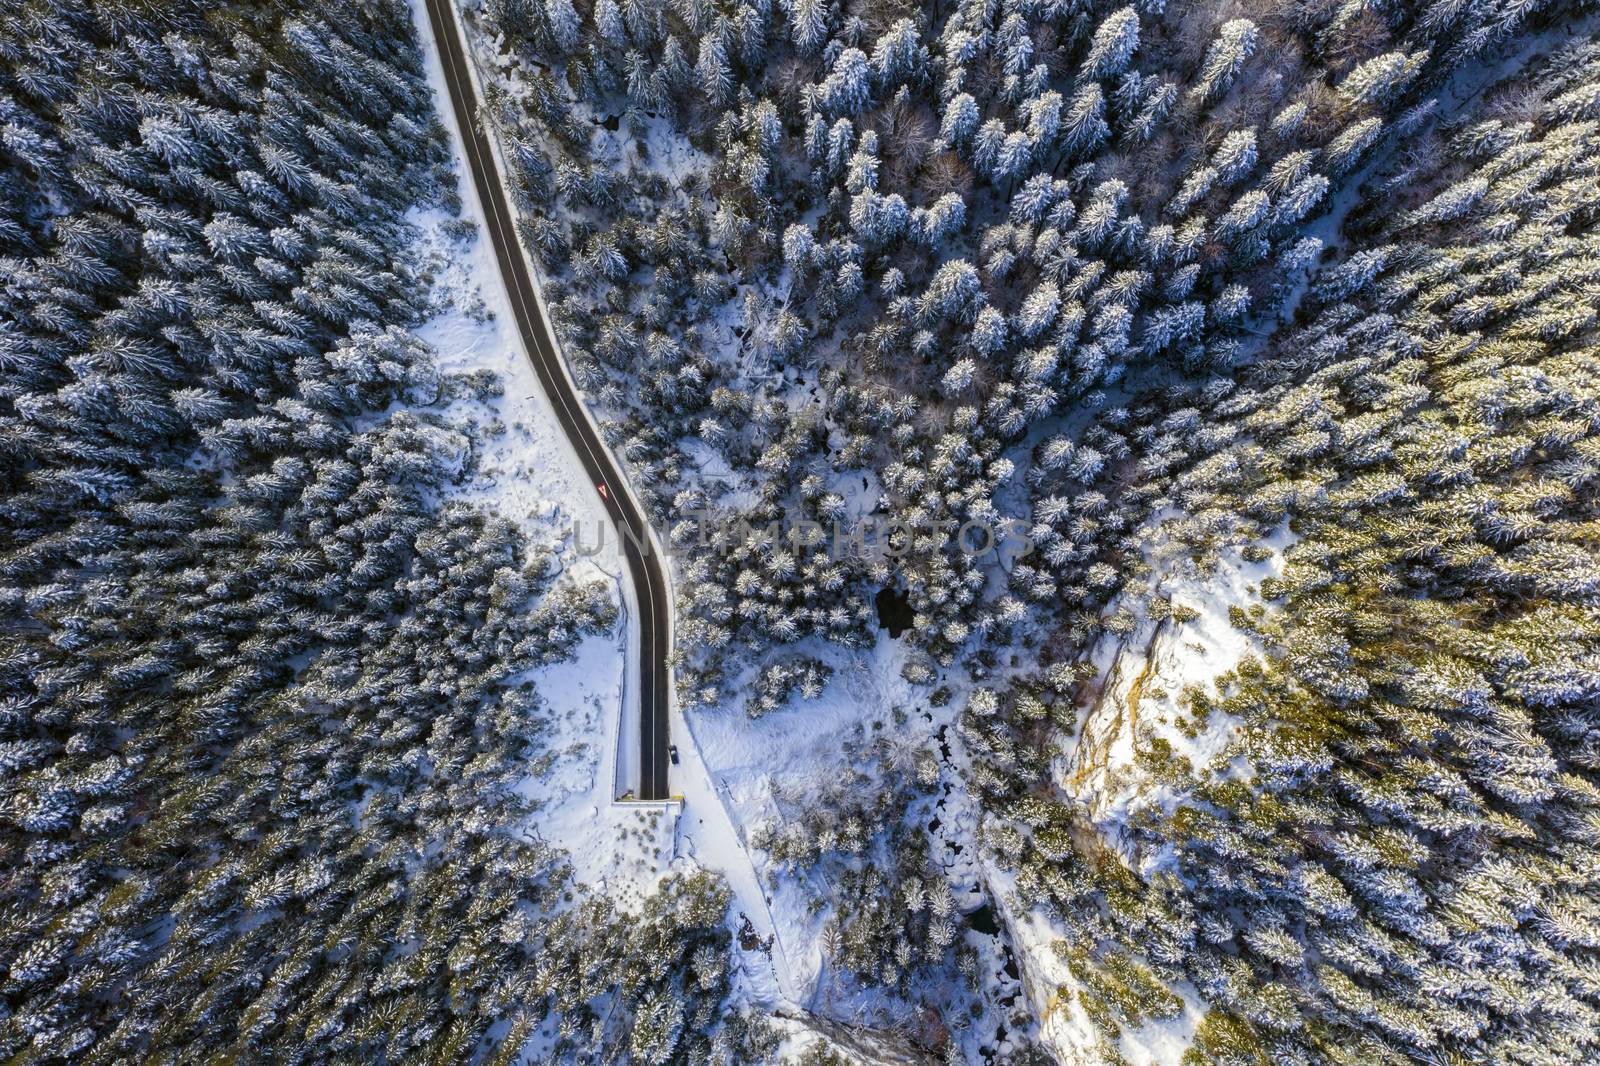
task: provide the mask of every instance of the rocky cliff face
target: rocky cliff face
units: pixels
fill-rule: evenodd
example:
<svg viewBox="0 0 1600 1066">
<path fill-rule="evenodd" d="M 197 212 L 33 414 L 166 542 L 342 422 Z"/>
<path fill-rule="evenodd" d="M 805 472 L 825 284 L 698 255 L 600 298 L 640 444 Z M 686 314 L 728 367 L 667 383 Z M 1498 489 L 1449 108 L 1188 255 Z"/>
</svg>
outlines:
<svg viewBox="0 0 1600 1066">
<path fill-rule="evenodd" d="M 1187 759 L 1196 772 L 1203 771 L 1223 755 L 1237 727 L 1224 715 L 1214 715 L 1197 735 L 1189 735 L 1178 726 L 1183 713 L 1180 699 L 1186 686 L 1210 689 L 1214 678 L 1236 666 L 1244 655 L 1259 651 L 1251 634 L 1233 625 L 1229 612 L 1259 604 L 1259 582 L 1282 571 L 1281 550 L 1254 564 L 1228 552 L 1212 574 L 1193 573 L 1187 564 L 1176 568 L 1158 583 L 1157 594 L 1177 611 L 1159 620 L 1144 620 L 1122 641 L 1107 640 L 1096 657 L 1106 663 L 1098 696 L 1083 712 L 1079 734 L 1056 763 L 1056 784 L 1083 806 L 1085 819 L 1121 851 L 1119 826 L 1132 804 L 1165 801 L 1159 785 L 1135 766 L 1136 756 L 1158 739 L 1166 742 L 1174 755 Z M 1266 543 L 1277 549 L 1289 540 L 1286 529 Z M 1136 858 L 1124 852 L 1125 862 Z"/>
<path fill-rule="evenodd" d="M 1125 639 L 1108 638 L 1093 655 L 1101 669 L 1097 689 L 1081 712 L 1079 732 L 1054 763 L 1055 783 L 1064 795 L 1081 806 L 1077 846 L 1086 853 L 1111 850 L 1130 868 L 1144 872 L 1164 860 L 1162 855 L 1141 853 L 1124 827 L 1134 807 L 1177 802 L 1180 793 L 1169 783 L 1154 779 L 1136 757 L 1160 738 L 1199 771 L 1221 758 L 1237 727 L 1226 715 L 1214 714 L 1197 736 L 1186 735 L 1179 727 L 1182 690 L 1191 684 L 1205 687 L 1254 649 L 1250 636 L 1230 623 L 1230 608 L 1256 604 L 1259 581 L 1278 572 L 1282 555 L 1254 564 L 1229 554 L 1214 573 L 1204 578 L 1205 598 L 1200 597 L 1201 577 L 1177 569 L 1161 582 L 1159 594 L 1185 610 L 1159 620 L 1144 619 Z M 1039 1041 L 1062 1066 L 1087 1066 L 1105 1061 L 1103 1036 L 1076 1001 L 1079 984 L 1052 946 L 1064 933 L 1042 912 L 1021 910 L 1005 874 L 992 870 L 984 878 L 1009 941 L 1014 945 L 1025 992 L 1040 1022 Z M 1177 990 L 1187 1004 L 1181 1017 L 1125 1034 L 1119 1050 L 1135 1063 L 1176 1063 L 1187 1045 L 1204 1007 L 1187 988 Z"/>
</svg>

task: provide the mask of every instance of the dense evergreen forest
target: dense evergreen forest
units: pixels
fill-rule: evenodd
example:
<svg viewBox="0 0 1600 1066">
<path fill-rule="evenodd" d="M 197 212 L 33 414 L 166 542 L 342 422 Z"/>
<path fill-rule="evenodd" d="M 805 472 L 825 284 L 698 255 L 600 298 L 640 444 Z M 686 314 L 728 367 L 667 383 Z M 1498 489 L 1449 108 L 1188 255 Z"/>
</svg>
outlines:
<svg viewBox="0 0 1600 1066">
<path fill-rule="evenodd" d="M 840 674 L 823 654 L 875 645 L 873 597 L 888 588 L 910 604 L 904 678 L 955 715 L 943 758 L 889 735 L 849 743 L 861 765 L 747 844 L 819 893 L 830 973 L 936 1023 L 895 1038 L 958 1063 L 977 1047 L 961 1019 L 995 1016 L 952 887 L 906 809 L 942 785 L 970 797 L 982 820 L 969 846 L 1056 935 L 1049 950 L 1071 980 L 1009 1007 L 1006 1061 L 1567 1064 L 1600 1059 L 1600 18 L 1590 0 L 949 0 L 489 0 L 464 6 L 478 49 L 503 64 L 484 90 L 563 352 L 678 557 L 677 678 L 690 711 L 731 702 L 752 728 L 802 708 Z M 633 913 L 577 881 L 521 785 L 552 731 L 536 672 L 618 623 L 609 588 L 567 580 L 509 521 L 450 496 L 466 447 L 443 407 L 465 388 L 412 332 L 436 310 L 413 212 L 461 209 L 410 8 L 396 0 L 325 4 L 0 0 L 0 1057 L 13 1062 L 762 1062 L 781 1054 L 772 1027 L 736 995 L 728 887 L 713 873 L 673 873 Z M 1111 690 L 1096 660 L 1137 635 L 1194 625 L 1205 578 L 1231 557 L 1278 564 L 1230 614 L 1244 653 L 1177 694 L 1182 721 L 1129 724 L 1131 801 L 1112 823 L 1068 767 Z M 700 511 L 754 523 L 892 516 L 927 531 L 877 556 L 767 540 L 689 551 Z M 967 551 L 938 527 L 1020 522 L 1033 551 L 1017 561 Z M 1182 1051 L 1160 1058 L 1146 1036 L 1182 1022 Z M 803 1062 L 851 1058 L 814 1044 Z"/>
<path fill-rule="evenodd" d="M 837 558 L 820 548 L 764 542 L 681 560 L 682 697 L 709 707 L 756 685 L 752 714 L 784 713 L 789 674 L 748 667 L 773 648 L 870 645 L 872 596 L 898 588 L 916 613 L 907 678 L 962 700 L 963 784 L 983 805 L 985 861 L 1013 875 L 1022 904 L 1051 915 L 1073 981 L 1048 1008 L 1087 1021 L 1103 1061 L 1148 1061 L 1138 1034 L 1202 1003 L 1186 1063 L 1572 1063 L 1600 1057 L 1600 774 L 1599 363 L 1600 52 L 1592 3 L 1551 1 L 983 0 L 920 4 L 904 0 L 488 0 L 474 15 L 484 50 L 508 66 L 490 96 L 566 352 L 660 520 L 687 546 L 691 511 L 823 523 L 865 510 L 935 523 L 1026 521 L 1034 553 L 1009 568 L 931 535 L 888 557 Z M 1152 625 L 1183 627 L 1196 611 L 1159 591 L 1178 564 L 1205 572 L 1239 551 L 1284 564 L 1232 618 L 1254 651 L 1182 693 L 1189 735 L 1229 722 L 1227 747 L 1201 763 L 1149 729 L 1133 737 L 1147 799 L 1110 835 L 1061 769 L 1103 690 L 1093 653 Z M 881 804 L 800 822 L 761 844 L 788 867 L 861 852 L 861 836 L 902 834 L 890 778 Z M 877 968 L 855 943 L 828 948 L 856 972 L 904 975 L 888 936 Z M 867 870 L 891 900 L 926 873 L 914 867 Z M 859 860 L 828 905 L 852 912 L 864 866 Z M 708 453 L 746 481 L 700 477 Z M 908 1002 L 937 992 L 899 984 Z"/>
<path fill-rule="evenodd" d="M 704 1033 L 724 994 L 725 890 L 707 874 L 672 881 L 625 921 L 602 895 L 573 901 L 562 853 L 525 833 L 528 803 L 511 791 L 543 744 L 540 695 L 518 677 L 614 622 L 607 590 L 549 582 L 546 562 L 504 521 L 461 504 L 439 504 L 455 432 L 430 411 L 452 387 L 408 328 L 425 315 L 429 287 L 411 271 L 409 208 L 457 205 L 446 139 L 433 111 L 409 9 L 397 2 L 225 4 L 6 0 L 0 7 L 0 650 L 0 1057 L 10 1062 L 463 1062 L 494 1052 L 513 1057 L 547 1023 L 546 1047 L 590 1061 L 705 1059 Z"/>
</svg>

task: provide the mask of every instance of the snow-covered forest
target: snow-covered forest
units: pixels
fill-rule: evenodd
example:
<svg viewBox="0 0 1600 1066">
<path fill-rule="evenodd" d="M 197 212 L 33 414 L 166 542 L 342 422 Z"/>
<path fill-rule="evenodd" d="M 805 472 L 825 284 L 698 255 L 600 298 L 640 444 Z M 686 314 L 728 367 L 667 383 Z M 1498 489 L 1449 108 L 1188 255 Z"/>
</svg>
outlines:
<svg viewBox="0 0 1600 1066">
<path fill-rule="evenodd" d="M 670 878 L 633 914 L 596 892 L 577 899 L 563 850 L 527 828 L 535 804 L 514 786 L 540 761 L 549 728 L 535 670 L 616 621 L 607 586 L 551 578 L 551 558 L 503 518 L 449 497 L 477 445 L 440 414 L 452 399 L 487 387 L 475 376 L 442 374 L 412 329 L 436 310 L 411 211 L 460 207 L 408 7 L 395 3 L 312 5 L 68 3 L 0 7 L 0 632 L 0 812 L 4 910 L 0 923 L 0 1056 L 14 1062 L 467 1062 L 494 1052 L 513 1057 L 543 1029 L 594 1050 L 625 1047 L 641 1062 L 700 1055 L 726 990 L 726 891 L 710 873 Z"/>
<path fill-rule="evenodd" d="M 919 781 L 909 768 L 930 752 L 863 744 L 853 758 L 863 780 L 789 803 L 752 841 L 775 870 L 818 869 L 830 968 L 900 1001 L 902 1029 L 931 1006 L 949 1023 L 965 1002 L 950 990 L 962 939 L 926 932 L 912 812 L 940 780 L 975 804 L 980 866 L 1022 957 L 1027 1019 L 949 1038 L 960 1055 L 1193 1062 L 1580 1061 L 1596 1055 L 1596 710 L 1596 192 L 1600 52 L 1586 3 L 897 3 L 491 0 L 467 8 L 492 79 L 489 98 L 568 357 L 641 490 L 678 543 L 680 696 L 695 714 L 812 715 L 801 677 L 821 655 L 836 673 L 872 666 L 874 595 L 896 588 L 915 612 L 901 669 L 927 702 L 948 704 L 956 753 Z M 1013 565 L 930 533 L 902 552 L 861 558 L 759 539 L 730 552 L 694 552 L 688 515 L 704 509 L 760 523 L 903 517 L 928 525 L 1026 521 L 1033 552 Z M 912 916 L 871 955 L 853 935 L 864 890 Z"/>
<path fill-rule="evenodd" d="M 527 247 L 567 365 L 672 555 L 674 665 L 690 825 L 715 803 L 737 857 L 682 828 L 637 896 L 574 874 L 574 818 L 549 818 L 550 766 L 575 756 L 544 682 L 586 642 L 626 628 L 614 589 L 473 485 L 490 459 L 533 444 L 463 407 L 497 397 L 505 382 L 430 349 L 428 321 L 484 305 L 443 276 L 474 239 L 462 195 L 414 7 L 401 3 L 0 1 L 0 1056 L 16 1061 L 1154 1064 L 1578 1063 L 1600 1059 L 1600 22 L 1593 0 L 467 0 L 459 8 Z M 726 527 L 899 525 L 888 551 L 755 537 L 704 546 L 706 516 Z M 1020 531 L 1028 552 L 969 551 L 953 529 Z M 910 622 L 882 625 L 887 595 Z"/>
</svg>

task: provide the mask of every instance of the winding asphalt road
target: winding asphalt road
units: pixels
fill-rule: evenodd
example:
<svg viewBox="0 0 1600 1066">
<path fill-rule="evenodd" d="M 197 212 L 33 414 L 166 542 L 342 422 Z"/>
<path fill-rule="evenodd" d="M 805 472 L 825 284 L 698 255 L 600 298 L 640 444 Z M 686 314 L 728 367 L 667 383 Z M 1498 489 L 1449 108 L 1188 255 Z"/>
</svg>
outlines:
<svg viewBox="0 0 1600 1066">
<path fill-rule="evenodd" d="M 658 555 L 652 550 L 649 526 L 626 486 L 623 476 L 583 408 L 572 381 L 561 362 L 555 338 L 539 304 L 487 137 L 477 118 L 477 101 L 459 26 L 448 0 L 425 0 L 454 112 L 462 133 L 466 159 L 484 211 L 487 227 L 524 347 L 565 434 L 572 443 L 612 522 L 611 536 L 619 536 L 639 608 L 639 660 L 640 776 L 637 799 L 668 799 L 668 693 L 667 656 L 670 649 L 669 587 Z"/>
</svg>

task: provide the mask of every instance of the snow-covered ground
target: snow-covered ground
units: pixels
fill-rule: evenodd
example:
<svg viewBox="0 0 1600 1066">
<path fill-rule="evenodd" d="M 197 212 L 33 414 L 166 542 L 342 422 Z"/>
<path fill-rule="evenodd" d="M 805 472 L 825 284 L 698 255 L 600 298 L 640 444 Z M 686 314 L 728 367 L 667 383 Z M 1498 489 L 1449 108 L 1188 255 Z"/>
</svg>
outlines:
<svg viewBox="0 0 1600 1066">
<path fill-rule="evenodd" d="M 749 845 L 752 834 L 794 823 L 812 803 L 837 799 L 838 787 L 855 769 L 866 772 L 865 789 L 889 784 L 881 750 L 907 774 L 923 753 L 937 767 L 938 779 L 902 812 L 910 832 L 927 832 L 929 860 L 951 886 L 957 913 L 983 910 L 991 897 L 976 843 L 978 808 L 960 783 L 968 769 L 956 722 L 964 702 L 959 697 L 935 706 L 928 688 L 911 685 L 901 677 L 908 653 L 903 642 L 883 634 L 873 647 L 855 652 L 812 639 L 772 654 L 813 656 L 833 667 L 833 677 L 814 700 L 797 698 L 753 721 L 738 699 L 692 712 L 692 729 L 717 794 L 736 828 L 771 925 L 773 984 L 752 981 L 742 989 L 749 1001 L 792 1015 L 797 1007 L 809 1019 L 801 1031 L 864 1041 L 876 1051 L 853 1050 L 866 1062 L 919 1061 L 909 1049 L 874 1045 L 874 1032 L 915 1030 L 919 1007 L 876 987 L 862 986 L 825 957 L 826 927 L 837 915 L 826 903 L 834 894 L 828 859 L 813 866 L 787 870 L 766 851 Z M 1022 990 L 1007 943 L 980 919 L 961 933 L 961 942 L 973 950 L 983 986 L 1002 1000 Z M 952 1038 L 972 1062 L 1003 1061 L 1009 1049 L 1000 1030 L 1008 1021 L 987 1010 L 980 1018 L 946 1018 Z M 685 837 L 698 855 L 704 844 L 691 836 L 701 832 L 693 799 L 684 809 Z M 758 920 L 752 920 L 761 936 L 769 935 Z M 848 1028 L 829 1030 L 829 1019 Z"/>
<path fill-rule="evenodd" d="M 909 711 L 919 696 L 899 678 L 900 642 L 884 637 L 872 652 L 860 655 L 810 641 L 785 652 L 812 654 L 833 666 L 836 672 L 815 701 L 796 698 L 782 708 L 753 721 L 738 705 L 693 711 L 690 726 L 716 792 L 736 827 L 743 848 L 754 828 L 781 819 L 780 798 L 821 795 L 851 761 L 843 746 L 854 735 L 865 737 L 871 720 L 888 729 L 893 706 Z M 810 911 L 814 887 L 800 877 L 771 878 L 766 853 L 757 851 L 752 858 L 776 940 L 774 954 L 781 950 L 789 973 L 789 997 L 807 1003 L 814 997 L 822 972 L 821 929 L 829 915 Z M 924 731 L 932 727 L 919 714 L 908 721 L 907 730 Z M 698 819 L 686 809 L 686 835 L 699 831 Z M 703 842 L 690 841 L 698 854 Z M 915 733 L 902 738 L 915 743 Z"/>
</svg>

